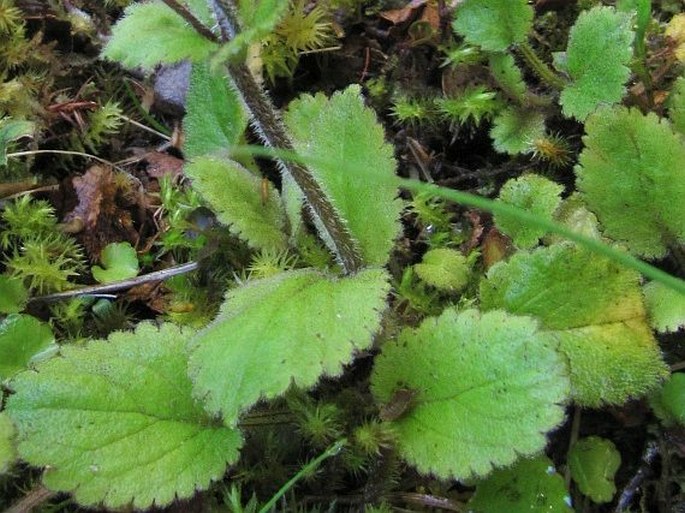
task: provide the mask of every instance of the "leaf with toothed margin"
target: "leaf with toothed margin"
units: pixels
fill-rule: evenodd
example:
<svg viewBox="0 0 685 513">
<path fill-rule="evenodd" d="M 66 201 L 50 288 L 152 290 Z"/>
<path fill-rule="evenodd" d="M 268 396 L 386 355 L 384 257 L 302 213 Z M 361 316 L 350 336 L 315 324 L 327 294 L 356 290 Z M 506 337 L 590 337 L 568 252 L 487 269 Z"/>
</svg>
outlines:
<svg viewBox="0 0 685 513">
<path fill-rule="evenodd" d="M 329 98 L 322 94 L 302 96 L 290 104 L 285 120 L 292 136 L 296 151 L 304 158 L 311 157 L 309 168 L 359 244 L 365 263 L 373 265 L 382 265 L 386 263 L 391 249 L 400 229 L 399 218 L 403 203 L 397 197 L 397 185 L 392 147 L 384 141 L 383 130 L 371 109 L 365 107 L 359 86 L 353 85 Z M 326 241 L 329 248 L 334 249 L 332 241 Z"/>
<path fill-rule="evenodd" d="M 92 506 L 101 503 L 111 509 L 127 507 L 142 509 L 169 504 L 176 498 L 190 497 L 222 477 L 228 464 L 237 460 L 242 438 L 238 431 L 227 427 L 209 416 L 191 395 L 191 383 L 187 376 L 187 340 L 190 333 L 168 323 L 157 328 L 151 324 L 141 324 L 135 332 L 116 332 L 106 341 L 92 341 L 85 347 L 63 346 L 62 355 L 16 377 L 11 383 L 14 394 L 9 397 L 6 411 L 16 425 L 19 457 L 33 465 L 50 467 L 43 475 L 43 483 L 48 489 L 73 493 L 78 504 Z"/>
<path fill-rule="evenodd" d="M 545 433 L 560 424 L 564 418 L 563 404 L 569 395 L 569 384 L 563 359 L 557 352 L 554 338 L 538 329 L 536 321 L 529 317 L 519 317 L 500 311 L 482 314 L 474 309 L 459 313 L 454 309 L 447 309 L 440 317 L 427 319 L 416 329 L 403 330 L 397 341 L 387 342 L 376 359 L 370 388 L 378 402 L 387 404 L 401 388 L 414 394 L 408 411 L 390 423 L 396 433 L 399 454 L 423 473 L 431 473 L 441 478 L 467 478 L 486 475 L 496 466 L 509 465 L 521 455 L 531 455 L 543 449 L 546 443 Z"/>
<path fill-rule="evenodd" d="M 462 0 L 457 8 L 453 25 L 454 31 L 465 38 L 468 43 L 480 46 L 485 50 L 493 52 L 505 51 L 509 46 L 524 41 L 531 28 L 534 15 L 533 9 L 526 0 Z"/>
<path fill-rule="evenodd" d="M 210 413 L 222 413 L 227 425 L 235 425 L 240 413 L 262 398 L 272 398 L 284 393 L 292 383 L 300 387 L 311 387 L 323 376 L 337 376 L 353 358 L 355 351 L 368 348 L 379 325 L 389 287 L 387 274 L 384 270 L 371 268 L 349 277 L 336 278 L 311 269 L 284 272 L 271 278 L 253 281 L 229 292 L 216 320 L 194 338 L 189 370 L 195 392 Z"/>
<path fill-rule="evenodd" d="M 111 38 L 103 50 L 102 57 L 116 61 L 128 68 L 140 67 L 147 70 L 151 70 L 160 63 L 172 64 L 187 59 L 196 62 L 204 61 L 218 48 L 217 44 L 210 41 L 198 33 L 179 15 L 161 1 L 154 1 L 146 3 L 135 3 L 126 8 L 123 18 L 114 25 Z M 188 5 L 192 13 L 208 27 L 213 24 L 212 17 L 205 0 L 189 0 Z"/>
</svg>

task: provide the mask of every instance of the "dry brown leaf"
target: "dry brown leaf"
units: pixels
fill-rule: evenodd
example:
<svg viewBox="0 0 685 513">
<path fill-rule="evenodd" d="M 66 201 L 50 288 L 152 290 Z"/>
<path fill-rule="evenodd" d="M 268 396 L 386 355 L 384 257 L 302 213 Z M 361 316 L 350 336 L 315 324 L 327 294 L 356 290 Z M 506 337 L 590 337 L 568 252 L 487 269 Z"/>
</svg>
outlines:
<svg viewBox="0 0 685 513">
<path fill-rule="evenodd" d="M 413 0 L 406 5 L 406 6 L 402 8 L 389 10 L 380 12 L 379 16 L 395 25 L 403 23 L 409 20 L 415 14 L 416 10 L 426 4 L 426 0 Z"/>
<path fill-rule="evenodd" d="M 181 174 L 184 161 L 181 159 L 168 154 L 155 151 L 151 151 L 144 154 L 142 158 L 144 160 L 148 163 L 146 170 L 147 174 L 153 178 L 160 178 L 164 176 L 175 178 Z"/>
</svg>

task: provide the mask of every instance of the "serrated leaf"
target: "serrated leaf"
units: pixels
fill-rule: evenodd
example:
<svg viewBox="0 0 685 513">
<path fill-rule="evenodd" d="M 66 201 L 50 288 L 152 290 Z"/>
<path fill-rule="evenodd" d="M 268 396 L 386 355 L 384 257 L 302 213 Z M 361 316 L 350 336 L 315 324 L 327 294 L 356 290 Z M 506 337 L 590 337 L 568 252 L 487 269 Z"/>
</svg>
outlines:
<svg viewBox="0 0 685 513">
<path fill-rule="evenodd" d="M 489 56 L 489 64 L 488 68 L 500 87 L 506 95 L 517 102 L 524 103 L 527 91 L 527 87 L 524 81 L 522 73 L 520 69 L 516 64 L 513 57 L 510 53 L 494 53 Z"/>
<path fill-rule="evenodd" d="M 35 124 L 32 122 L 24 120 L 14 120 L 8 117 L 0 118 L 0 166 L 4 166 L 7 165 L 7 150 L 10 143 L 22 137 L 31 136 L 35 128 Z"/>
<path fill-rule="evenodd" d="M 533 174 L 528 174 L 518 178 L 508 180 L 503 186 L 498 197 L 498 201 L 521 208 L 543 219 L 551 221 L 561 202 L 561 194 L 563 190 L 563 186 L 541 176 Z M 508 217 L 504 214 L 496 214 L 494 220 L 499 230 L 510 237 L 518 247 L 526 249 L 534 247 L 547 232 L 539 228 L 529 226 L 516 219 Z"/>
<path fill-rule="evenodd" d="M 682 294 L 658 282 L 651 282 L 643 287 L 645 298 L 645 304 L 649 315 L 649 319 L 651 327 L 658 332 L 663 333 L 674 332 L 685 326 L 685 296 Z"/>
<path fill-rule="evenodd" d="M 485 309 L 505 309 L 514 314 L 535 316 L 560 341 L 559 350 L 568 358 L 573 396 L 580 405 L 594 407 L 607 403 L 619 405 L 632 396 L 640 396 L 654 387 L 667 373 L 659 348 L 647 324 L 637 273 L 611 261 L 569 244 L 558 244 L 538 249 L 530 253 L 518 252 L 507 262 L 500 262 L 491 268 L 481 286 L 481 306 Z"/>
<path fill-rule="evenodd" d="M 48 325 L 29 315 L 17 314 L 10 314 L 0 324 L 0 382 L 12 377 L 19 372 L 27 368 L 29 364 L 51 356 L 57 351 L 58 347 L 54 342 L 53 333 Z"/>
<path fill-rule="evenodd" d="M 300 155 L 312 158 L 311 171 L 334 206 L 346 222 L 350 231 L 360 245 L 361 251 L 366 263 L 382 265 L 388 261 L 389 253 L 400 230 L 399 217 L 403 204 L 397 197 L 397 183 L 395 177 L 395 164 L 392 147 L 384 141 L 383 129 L 376 119 L 374 112 L 364 106 L 359 85 L 352 85 L 342 92 L 335 93 L 330 99 L 321 94 L 314 96 L 305 95 L 290 103 L 285 119 L 294 140 L 295 148 Z M 326 241 L 328 246 L 332 248 L 331 241 Z M 344 162 L 344 167 L 336 164 Z"/>
<path fill-rule="evenodd" d="M 553 338 L 537 330 L 537 323 L 531 318 L 513 316 L 501 311 L 482 314 L 473 309 L 460 313 L 448 308 L 440 317 L 426 319 L 417 330 L 404 330 L 397 341 L 387 342 L 376 360 L 371 380 L 371 389 L 378 403 L 387 403 L 400 388 L 415 392 L 411 409 L 390 423 L 397 434 L 399 453 L 422 473 L 432 473 L 442 478 L 452 477 L 460 479 L 486 475 L 495 466 L 510 465 L 520 455 L 531 455 L 542 449 L 546 444 L 545 434 L 565 419 L 562 404 L 567 398 L 569 387 L 563 360 L 556 351 Z"/>
<path fill-rule="evenodd" d="M 662 388 L 653 395 L 650 399 L 650 403 L 655 413 L 666 425 L 670 425 L 676 422 L 685 426 L 685 374 L 681 373 L 673 373 L 664 384 Z"/>
<path fill-rule="evenodd" d="M 679 77 L 673 85 L 668 100 L 668 113 L 674 129 L 679 132 L 681 136 L 685 136 L 685 77 Z"/>
<path fill-rule="evenodd" d="M 420 279 L 433 286 L 439 289 L 449 291 L 457 291 L 465 287 L 468 282 L 470 274 L 470 267 L 465 256 L 458 251 L 447 248 L 438 248 L 430 250 L 424 255 L 421 263 L 415 265 L 414 268 Z"/>
<path fill-rule="evenodd" d="M 136 277 L 139 271 L 139 266 L 137 254 L 134 248 L 127 242 L 122 242 L 118 243 L 109 243 L 102 251 L 100 257 L 101 262 L 104 267 L 97 266 L 93 266 L 91 272 L 96 281 L 103 283 L 109 283 Z"/>
<path fill-rule="evenodd" d="M 203 62 L 217 49 L 218 45 L 208 40 L 197 32 L 177 14 L 162 2 L 156 0 L 148 3 L 134 3 L 124 10 L 124 17 L 115 24 L 112 30 L 112 36 L 102 52 L 102 57 L 116 61 L 128 68 L 142 68 L 150 71 L 158 64 L 163 63 L 172 64 L 186 59 L 196 62 Z M 192 0 L 189 4 L 191 11 L 210 27 L 213 23 L 205 2 L 198 0 Z"/>
<path fill-rule="evenodd" d="M 355 351 L 369 347 L 378 328 L 389 287 L 386 273 L 379 269 L 368 269 L 353 276 L 338 279 L 310 269 L 282 273 L 272 278 L 254 281 L 229 292 L 216 320 L 196 336 L 190 362 L 190 373 L 197 396 L 201 397 L 208 411 L 223 414 L 226 424 L 235 425 L 239 414 L 261 398 L 272 398 L 284 392 L 293 383 L 302 388 L 312 387 L 321 376 L 335 376 L 341 373 L 345 364 L 351 362 Z"/>
<path fill-rule="evenodd" d="M 285 213 L 278 192 L 273 188 L 269 188 L 266 198 L 262 194 L 261 179 L 236 162 L 212 156 L 203 156 L 195 159 L 185 167 L 185 174 L 192 179 L 194 188 L 201 194 L 216 214 L 219 221 L 229 226 L 230 231 L 244 240 L 252 247 L 258 249 L 281 250 L 286 248 L 287 240 Z"/>
<path fill-rule="evenodd" d="M 612 500 L 616 492 L 614 477 L 621 463 L 621 456 L 613 443 L 609 440 L 593 436 L 578 440 L 569 451 L 568 462 L 571 476 L 578 486 L 580 492 L 587 496 L 595 503 L 606 503 Z"/>
<path fill-rule="evenodd" d="M 531 151 L 531 141 L 543 136 L 545 131 L 544 115 L 534 110 L 525 110 L 512 107 L 503 110 L 494 118 L 490 136 L 493 140 L 494 146 L 497 151 L 503 153 L 514 154 L 523 153 Z"/>
<path fill-rule="evenodd" d="M 475 493 L 467 505 L 471 513 L 571 513 L 570 498 L 562 477 L 554 469 L 553 461 L 544 456 L 539 456 L 533 459 L 521 459 L 511 468 L 496 470 L 487 478 L 477 484 Z"/>
<path fill-rule="evenodd" d="M 183 121 L 185 137 L 183 147 L 184 156 L 189 160 L 199 156 L 226 151 L 231 146 L 237 143 L 247 125 L 247 116 L 235 90 L 230 87 L 227 78 L 221 73 L 212 73 L 206 64 L 195 64 L 192 68 L 189 87 L 186 100 L 186 115 Z"/>
<path fill-rule="evenodd" d="M 568 198 L 564 199 L 560 206 L 555 213 L 555 220 L 560 223 L 566 226 L 575 232 L 583 235 L 589 238 L 601 240 L 602 239 L 597 218 L 587 207 L 578 193 L 573 193 Z M 544 239 L 550 244 L 564 241 L 564 238 L 555 234 L 550 234 Z"/>
<path fill-rule="evenodd" d="M 15 431 L 11 420 L 5 412 L 0 412 L 0 475 L 6 472 L 16 458 L 15 439 Z"/>
<path fill-rule="evenodd" d="M 620 101 L 625 93 L 625 85 L 630 75 L 629 63 L 632 57 L 632 44 L 634 36 L 631 26 L 631 17 L 628 13 L 616 12 L 613 8 L 598 6 L 581 13 L 570 32 L 566 56 L 565 67 L 572 81 L 562 91 L 560 100 L 565 116 L 574 117 L 582 121 L 601 104 L 612 104 Z"/>
<path fill-rule="evenodd" d="M 664 256 L 671 245 L 685 241 L 685 202 L 680 200 L 685 194 L 685 142 L 673 132 L 669 124 L 653 114 L 644 115 L 636 109 L 616 108 L 602 108 L 587 120 L 585 128 L 587 134 L 583 140 L 585 145 L 576 168 L 577 186 L 588 206 L 597 216 L 604 228 L 605 235 L 625 243 L 631 252 L 644 257 L 653 258 Z"/>
<path fill-rule="evenodd" d="M 17 426 L 20 457 L 32 465 L 51 467 L 43 476 L 44 485 L 52 490 L 71 492 L 82 506 L 103 503 L 107 508 L 120 508 L 129 505 L 137 509 L 166 505 L 176 498 L 191 497 L 198 489 L 206 489 L 212 481 L 222 478 L 227 464 L 237 460 L 241 439 L 239 432 L 224 426 L 209 417 L 191 395 L 191 384 L 186 372 L 187 358 L 186 342 L 189 333 L 167 323 L 159 329 L 150 324 L 143 324 L 133 333 L 117 332 L 106 341 L 92 341 L 86 347 L 64 346 L 62 358 L 55 358 L 39 366 L 36 372 L 24 372 L 11 383 L 16 393 L 8 400 L 7 411 Z"/>
<path fill-rule="evenodd" d="M 481 46 L 485 50 L 496 52 L 505 51 L 509 46 L 524 41 L 532 27 L 533 10 L 526 0 L 465 0 L 458 5 L 454 21 L 452 26 L 457 33 L 465 38 L 468 43 Z"/>
<path fill-rule="evenodd" d="M 4 275 L 0 275 L 0 313 L 17 313 L 24 309 L 25 306 L 28 299 L 28 291 L 23 284 L 22 280 L 17 279 Z"/>
</svg>

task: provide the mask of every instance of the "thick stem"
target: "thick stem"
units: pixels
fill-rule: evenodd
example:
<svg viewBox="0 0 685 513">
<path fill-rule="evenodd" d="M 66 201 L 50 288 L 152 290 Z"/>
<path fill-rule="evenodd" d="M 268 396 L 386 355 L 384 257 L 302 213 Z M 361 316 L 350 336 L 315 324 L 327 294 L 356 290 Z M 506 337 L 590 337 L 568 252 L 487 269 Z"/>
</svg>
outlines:
<svg viewBox="0 0 685 513">
<path fill-rule="evenodd" d="M 518 48 L 522 56 L 533 71 L 545 82 L 551 87 L 561 91 L 566 85 L 565 80 L 551 69 L 537 54 L 526 40 L 518 44 Z"/>
<path fill-rule="evenodd" d="M 357 244 L 347 227 L 313 176 L 306 167 L 298 163 L 279 160 L 282 171 L 289 174 L 301 190 L 319 227 L 325 232 L 323 238 L 331 244 L 345 272 L 351 275 L 359 270 L 364 264 Z M 234 86 L 251 116 L 253 125 L 265 144 L 273 148 L 283 149 L 292 151 L 294 147 L 287 133 L 284 123 L 264 91 L 257 83 L 245 64 L 228 63 L 227 67 Z M 221 39 L 227 42 L 241 30 L 235 6 L 230 0 L 210 0 L 210 5 L 214 10 L 221 33 Z"/>
</svg>

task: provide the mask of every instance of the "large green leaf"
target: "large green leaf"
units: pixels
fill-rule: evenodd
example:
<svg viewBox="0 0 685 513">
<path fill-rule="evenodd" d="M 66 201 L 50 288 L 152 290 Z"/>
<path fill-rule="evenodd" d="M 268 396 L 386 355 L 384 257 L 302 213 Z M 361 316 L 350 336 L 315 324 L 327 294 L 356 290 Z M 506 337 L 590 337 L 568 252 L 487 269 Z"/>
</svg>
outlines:
<svg viewBox="0 0 685 513">
<path fill-rule="evenodd" d="M 489 477 L 478 483 L 474 495 L 468 504 L 470 513 L 571 513 L 570 498 L 562 477 L 554 471 L 553 461 L 543 455 L 536 458 L 519 460 L 513 467 L 494 471 Z"/>
<path fill-rule="evenodd" d="M 150 70 L 159 63 L 173 63 L 188 59 L 197 62 L 205 61 L 218 46 L 199 34 L 175 12 L 158 0 L 147 3 L 135 3 L 127 8 L 122 19 L 112 28 L 112 36 L 103 51 L 103 57 L 117 61 L 129 68 L 139 67 Z M 203 22 L 212 24 L 206 3 L 199 0 L 191 0 L 191 9 Z"/>
<path fill-rule="evenodd" d="M 471 44 L 480 46 L 486 50 L 495 52 L 504 51 L 511 45 L 524 41 L 532 26 L 534 12 L 526 0 L 465 0 L 458 5 L 453 26 L 454 30 Z"/>
<path fill-rule="evenodd" d="M 0 322 L 0 381 L 10 378 L 17 373 L 25 369 L 31 362 L 35 362 L 53 355 L 59 347 L 54 343 L 53 333 L 48 325 L 29 315 L 17 314 L 11 314 Z"/>
<path fill-rule="evenodd" d="M 685 196 L 685 143 L 671 128 L 668 122 L 661 120 L 654 114 L 643 115 L 639 110 L 616 107 L 601 109 L 587 120 L 585 127 L 587 135 L 583 138 L 585 145 L 576 168 L 577 184 L 588 206 L 596 215 L 605 229 L 605 234 L 626 244 L 632 253 L 646 257 L 660 257 L 665 255 L 671 245 L 685 242 L 685 201 L 681 201 Z"/>
<path fill-rule="evenodd" d="M 605 503 L 611 501 L 616 492 L 614 477 L 621 463 L 621 456 L 613 443 L 609 440 L 594 436 L 576 441 L 568 455 L 568 463 L 572 478 L 577 484 L 581 493 L 589 497 L 596 503 Z"/>
<path fill-rule="evenodd" d="M 5 412 L 0 412 L 0 475 L 6 472 L 11 464 L 16 459 L 16 452 L 14 440 L 15 432 L 12 422 Z"/>
<path fill-rule="evenodd" d="M 189 88 L 186 100 L 186 115 L 183 121 L 185 138 L 183 146 L 184 156 L 190 160 L 198 156 L 226 151 L 239 140 L 247 125 L 247 117 L 244 109 L 235 90 L 230 87 L 227 77 L 221 72 L 212 73 L 206 64 L 195 64 L 192 69 Z"/>
<path fill-rule="evenodd" d="M 28 292 L 20 279 L 14 278 L 4 275 L 0 275 L 0 313 L 6 314 L 9 313 L 18 313 L 23 309 L 28 299 Z"/>
<path fill-rule="evenodd" d="M 609 7 L 595 7 L 580 14 L 577 21 L 570 31 L 565 64 L 566 70 L 573 81 L 561 92 L 560 101 L 564 114 L 583 120 L 601 104 L 612 104 L 620 101 L 625 93 L 624 85 L 631 74 L 628 66 L 633 54 L 632 45 L 634 34 L 631 28 L 631 17 L 628 13 L 618 12 Z"/>
<path fill-rule="evenodd" d="M 491 268 L 481 286 L 481 306 L 485 309 L 504 309 L 515 314 L 535 316 L 560 341 L 559 350 L 568 358 L 574 399 L 584 406 L 599 406 L 605 403 L 620 404 L 632 396 L 640 396 L 655 386 L 667 373 L 659 348 L 648 326 L 637 273 L 611 261 L 569 244 L 558 244 L 528 253 L 519 252 L 507 262 L 500 262 Z"/>
<path fill-rule="evenodd" d="M 649 316 L 650 324 L 652 328 L 661 333 L 668 332 L 675 332 L 679 329 L 685 326 L 685 295 L 682 294 L 658 282 L 653 281 L 644 286 L 645 303 Z"/>
<path fill-rule="evenodd" d="M 109 243 L 101 252 L 100 259 L 103 267 L 97 266 L 93 266 L 91 271 L 95 280 L 101 283 L 108 283 L 127 279 L 135 277 L 139 271 L 139 264 L 136 251 L 129 242 L 120 242 L 118 243 Z"/>
<path fill-rule="evenodd" d="M 321 94 L 314 96 L 305 95 L 291 103 L 285 120 L 292 135 L 297 152 L 304 157 L 312 157 L 310 169 L 330 200 L 346 222 L 350 231 L 359 243 L 366 263 L 381 265 L 385 264 L 400 228 L 399 219 L 402 203 L 397 198 L 397 184 L 394 173 L 395 167 L 392 147 L 385 142 L 383 131 L 372 110 L 364 106 L 359 86 L 354 85 L 339 93 L 334 94 L 330 99 Z"/>
<path fill-rule="evenodd" d="M 685 426 L 685 373 L 673 373 L 664 384 L 662 388 L 650 397 L 650 403 L 656 415 L 668 426 L 674 423 L 678 423 Z"/>
<path fill-rule="evenodd" d="M 386 343 L 377 359 L 371 380 L 371 389 L 378 402 L 388 404 L 399 390 L 407 390 L 414 395 L 408 411 L 391 422 L 397 434 L 399 453 L 422 473 L 432 473 L 440 477 L 466 478 L 486 475 L 495 466 L 510 465 L 521 455 L 531 455 L 541 450 L 546 444 L 545 434 L 564 420 L 564 410 L 562 404 L 569 394 L 569 385 L 563 360 L 555 349 L 554 338 L 537 330 L 537 323 L 531 318 L 514 316 L 501 311 L 482 314 L 474 309 L 459 313 L 449 308 L 438 318 L 428 318 L 417 330 L 404 330 L 397 341 Z"/>
<path fill-rule="evenodd" d="M 530 109 L 526 110 L 516 107 L 509 107 L 501 111 L 493 120 L 493 126 L 490 133 L 495 148 L 498 152 L 512 154 L 531 152 L 531 142 L 543 136 L 545 129 L 545 119 L 543 114 L 535 110 Z"/>
<path fill-rule="evenodd" d="M 185 167 L 185 174 L 193 180 L 193 186 L 206 200 L 221 222 L 229 226 L 231 231 L 247 242 L 253 248 L 278 250 L 285 249 L 287 241 L 285 212 L 278 193 L 274 188 L 270 187 L 266 196 L 262 195 L 261 179 L 236 162 L 221 157 L 204 156 L 196 158 Z"/>
<path fill-rule="evenodd" d="M 351 362 L 355 351 L 369 347 L 378 328 L 389 287 L 385 271 L 378 269 L 364 270 L 352 277 L 334 278 L 310 269 L 283 273 L 271 278 L 251 282 L 229 293 L 217 319 L 195 337 L 190 363 L 190 373 L 197 395 L 202 398 L 209 412 L 224 414 L 226 424 L 234 425 L 240 413 L 262 398 L 272 398 L 282 393 L 293 383 L 301 387 L 312 387 L 322 375 L 335 376 L 341 374 L 344 364 Z"/>
<path fill-rule="evenodd" d="M 110 508 L 121 508 L 130 504 L 137 509 L 166 505 L 176 498 L 188 497 L 223 476 L 227 463 L 237 460 L 241 437 L 238 431 L 225 427 L 208 416 L 191 395 L 191 383 L 187 376 L 187 358 L 186 343 L 189 334 L 168 323 L 159 329 L 150 324 L 143 324 L 133 333 L 115 333 L 106 341 L 93 341 L 85 347 L 64 346 L 62 358 L 55 358 L 39 366 L 37 372 L 29 371 L 21 374 L 11 383 L 15 392 L 8 401 L 7 410 L 17 427 L 20 457 L 32 465 L 49 467 L 42 480 L 49 489 L 74 493 L 76 500 L 85 506 L 101 503 Z"/>
</svg>

